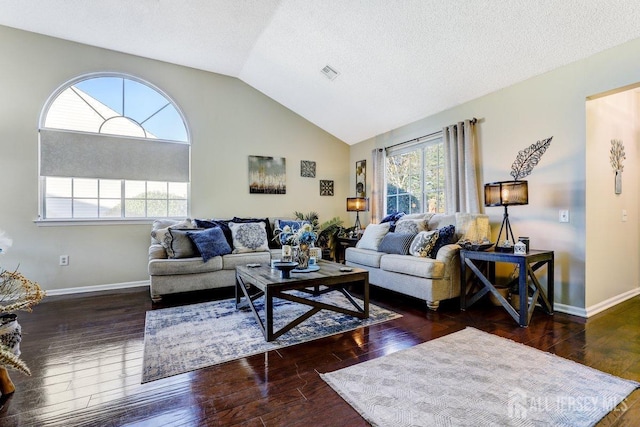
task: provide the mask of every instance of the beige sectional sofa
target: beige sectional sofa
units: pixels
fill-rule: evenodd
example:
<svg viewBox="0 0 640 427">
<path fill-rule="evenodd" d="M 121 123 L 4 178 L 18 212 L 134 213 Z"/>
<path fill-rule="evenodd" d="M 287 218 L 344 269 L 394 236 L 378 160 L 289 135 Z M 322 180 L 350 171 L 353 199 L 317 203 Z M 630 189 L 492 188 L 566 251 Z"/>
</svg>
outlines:
<svg viewBox="0 0 640 427">
<path fill-rule="evenodd" d="M 440 301 L 460 296 L 460 265 L 459 254 L 460 246 L 455 243 L 443 245 L 437 252 L 434 258 L 419 256 L 399 254 L 392 254 L 375 250 L 356 247 L 346 249 L 345 257 L 347 265 L 368 270 L 370 284 L 411 296 L 425 301 L 428 307 L 434 311 L 438 308 Z M 437 230 L 449 225 L 455 225 L 455 241 L 466 239 L 472 241 L 478 241 L 490 238 L 490 228 L 488 216 L 483 214 L 475 214 L 458 213 L 450 215 L 438 214 L 433 215 L 427 214 L 424 219 L 427 230 Z M 397 227 L 403 221 L 399 219 Z"/>
</svg>

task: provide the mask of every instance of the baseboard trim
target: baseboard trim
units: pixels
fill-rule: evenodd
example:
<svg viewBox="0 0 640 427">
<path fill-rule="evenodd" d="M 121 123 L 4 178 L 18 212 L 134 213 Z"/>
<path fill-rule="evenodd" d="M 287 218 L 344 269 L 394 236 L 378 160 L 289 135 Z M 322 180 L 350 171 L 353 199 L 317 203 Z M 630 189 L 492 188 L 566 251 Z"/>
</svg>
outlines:
<svg viewBox="0 0 640 427">
<path fill-rule="evenodd" d="M 640 294 L 640 287 L 639 287 L 608 299 L 592 306 L 585 308 L 562 304 L 554 303 L 554 310 L 560 312 L 585 318 L 588 318 L 636 296 Z"/>
<path fill-rule="evenodd" d="M 128 282 L 120 283 L 99 285 L 89 286 L 70 288 L 47 290 L 46 293 L 49 296 L 67 295 L 74 294 L 92 292 L 115 290 L 146 286 L 149 287 L 149 281 L 148 280 L 144 281 Z"/>
<path fill-rule="evenodd" d="M 586 308 L 586 317 L 590 317 L 603 311 L 638 295 L 640 295 L 640 287 L 636 288 L 613 297 L 599 303 Z"/>
<path fill-rule="evenodd" d="M 585 318 L 588 316 L 585 309 L 579 307 L 568 305 L 558 303 L 554 303 L 554 311 L 561 312 L 566 314 L 573 315 Z"/>
</svg>

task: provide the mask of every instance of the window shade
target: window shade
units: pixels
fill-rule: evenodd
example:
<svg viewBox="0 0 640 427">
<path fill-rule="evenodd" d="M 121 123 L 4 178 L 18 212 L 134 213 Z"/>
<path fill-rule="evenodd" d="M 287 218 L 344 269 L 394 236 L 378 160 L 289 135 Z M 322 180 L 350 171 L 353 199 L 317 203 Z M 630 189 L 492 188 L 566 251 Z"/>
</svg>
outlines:
<svg viewBox="0 0 640 427">
<path fill-rule="evenodd" d="M 159 181 L 182 182 L 189 182 L 189 157 L 190 145 L 150 139 L 140 139 L 127 137 L 45 129 L 40 129 L 40 176 L 49 176 Z"/>
</svg>

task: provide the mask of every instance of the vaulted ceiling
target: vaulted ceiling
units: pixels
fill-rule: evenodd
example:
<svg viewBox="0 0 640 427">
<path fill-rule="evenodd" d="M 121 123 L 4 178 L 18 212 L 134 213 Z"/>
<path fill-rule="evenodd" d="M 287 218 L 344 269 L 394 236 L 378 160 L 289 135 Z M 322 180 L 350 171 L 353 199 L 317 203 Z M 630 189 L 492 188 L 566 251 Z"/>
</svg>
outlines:
<svg viewBox="0 0 640 427">
<path fill-rule="evenodd" d="M 636 0 L 228 0 L 101 0 L 0 0 L 0 24 L 60 38 L 236 77 L 349 144 L 353 144 L 628 41 L 640 37 L 640 3 Z M 329 79 L 320 72 L 327 64 L 339 73 L 334 80 Z"/>
</svg>

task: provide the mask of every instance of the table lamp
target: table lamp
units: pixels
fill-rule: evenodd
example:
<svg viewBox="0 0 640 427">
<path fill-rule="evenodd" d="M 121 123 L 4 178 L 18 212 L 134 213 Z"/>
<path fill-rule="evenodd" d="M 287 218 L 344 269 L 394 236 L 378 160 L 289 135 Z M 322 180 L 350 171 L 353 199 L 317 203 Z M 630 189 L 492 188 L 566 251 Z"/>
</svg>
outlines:
<svg viewBox="0 0 640 427">
<path fill-rule="evenodd" d="M 496 243 L 496 251 L 512 251 L 515 240 L 510 224 L 508 210 L 508 206 L 513 205 L 524 205 L 528 204 L 528 182 L 519 180 L 517 181 L 507 181 L 488 183 L 484 187 L 485 206 L 504 206 L 504 212 L 503 219 Z M 501 236 L 504 228 L 505 232 L 505 240 L 503 245 L 501 245 Z"/>
<path fill-rule="evenodd" d="M 354 197 L 352 198 L 346 198 L 346 211 L 351 212 L 356 211 L 356 221 L 354 227 L 357 232 L 361 229 L 361 224 L 359 218 L 359 211 L 369 211 L 369 199 L 361 197 Z"/>
</svg>

